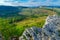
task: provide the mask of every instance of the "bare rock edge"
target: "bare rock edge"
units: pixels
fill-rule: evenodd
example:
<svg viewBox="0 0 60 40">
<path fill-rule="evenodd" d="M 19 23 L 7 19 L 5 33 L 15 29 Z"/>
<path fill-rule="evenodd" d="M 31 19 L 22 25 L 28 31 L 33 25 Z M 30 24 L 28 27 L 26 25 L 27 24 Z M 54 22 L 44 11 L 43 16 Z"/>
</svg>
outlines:
<svg viewBox="0 0 60 40">
<path fill-rule="evenodd" d="M 48 16 L 44 25 L 43 24 L 43 28 L 39 28 L 35 27 L 27 28 L 23 33 L 21 37 L 19 37 L 19 40 L 60 40 L 60 16 L 59 16 L 56 14 L 52 16 Z"/>
</svg>

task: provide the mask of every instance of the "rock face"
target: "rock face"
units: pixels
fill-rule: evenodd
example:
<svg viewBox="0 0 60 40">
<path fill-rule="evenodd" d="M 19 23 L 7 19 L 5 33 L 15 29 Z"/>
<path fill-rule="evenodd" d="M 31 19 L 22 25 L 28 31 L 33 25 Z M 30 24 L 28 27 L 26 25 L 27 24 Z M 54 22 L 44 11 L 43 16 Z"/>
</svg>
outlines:
<svg viewBox="0 0 60 40">
<path fill-rule="evenodd" d="M 3 40 L 4 39 L 1 33 L 0 34 L 0 40 Z"/>
<path fill-rule="evenodd" d="M 52 16 L 48 16 L 46 20 L 45 25 L 44 24 L 43 28 L 39 28 L 35 27 L 29 28 L 24 31 L 23 34 L 19 39 L 20 40 L 60 40 L 60 33 L 59 35 L 60 29 L 60 17 L 58 15 L 54 15 Z"/>
</svg>

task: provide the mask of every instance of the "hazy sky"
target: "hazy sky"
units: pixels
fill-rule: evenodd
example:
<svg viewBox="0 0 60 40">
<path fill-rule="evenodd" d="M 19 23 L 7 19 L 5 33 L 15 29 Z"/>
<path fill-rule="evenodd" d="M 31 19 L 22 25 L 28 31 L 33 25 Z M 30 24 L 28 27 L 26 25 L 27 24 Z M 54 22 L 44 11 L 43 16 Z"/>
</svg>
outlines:
<svg viewBox="0 0 60 40">
<path fill-rule="evenodd" d="M 45 5 L 56 6 L 60 6 L 60 0 L 0 0 L 0 5 L 4 5 L 17 6 L 36 6 Z"/>
</svg>

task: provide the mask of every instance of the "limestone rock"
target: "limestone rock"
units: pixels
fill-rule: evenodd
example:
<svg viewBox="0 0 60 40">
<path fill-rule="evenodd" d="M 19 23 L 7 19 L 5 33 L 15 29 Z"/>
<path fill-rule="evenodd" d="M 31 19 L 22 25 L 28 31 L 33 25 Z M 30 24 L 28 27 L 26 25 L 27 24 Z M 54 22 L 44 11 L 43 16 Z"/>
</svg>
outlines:
<svg viewBox="0 0 60 40">
<path fill-rule="evenodd" d="M 60 16 L 56 15 L 52 15 L 54 16 L 48 16 L 44 25 L 43 24 L 43 28 L 39 28 L 35 27 L 29 28 L 27 29 L 23 32 L 22 37 L 18 38 L 21 40 L 26 40 L 24 39 L 29 40 L 60 40 L 60 35 L 59 37 L 60 33 L 59 34 L 60 30 Z"/>
<path fill-rule="evenodd" d="M 55 33 L 58 33 L 58 30 L 60 30 L 60 16 L 56 15 L 51 16 L 47 17 L 45 25 L 43 27 L 44 32 L 45 31 L 47 35 L 51 35 Z"/>
</svg>

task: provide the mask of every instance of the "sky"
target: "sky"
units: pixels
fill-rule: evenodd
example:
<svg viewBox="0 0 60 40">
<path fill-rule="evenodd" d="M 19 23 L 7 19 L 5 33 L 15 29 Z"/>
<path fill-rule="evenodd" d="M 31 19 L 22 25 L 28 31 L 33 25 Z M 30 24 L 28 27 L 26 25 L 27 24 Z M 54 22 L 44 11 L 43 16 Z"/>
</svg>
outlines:
<svg viewBox="0 0 60 40">
<path fill-rule="evenodd" d="M 43 5 L 50 6 L 60 6 L 60 0 L 0 0 L 0 5 L 4 5 L 11 6 L 39 6 Z"/>
</svg>

